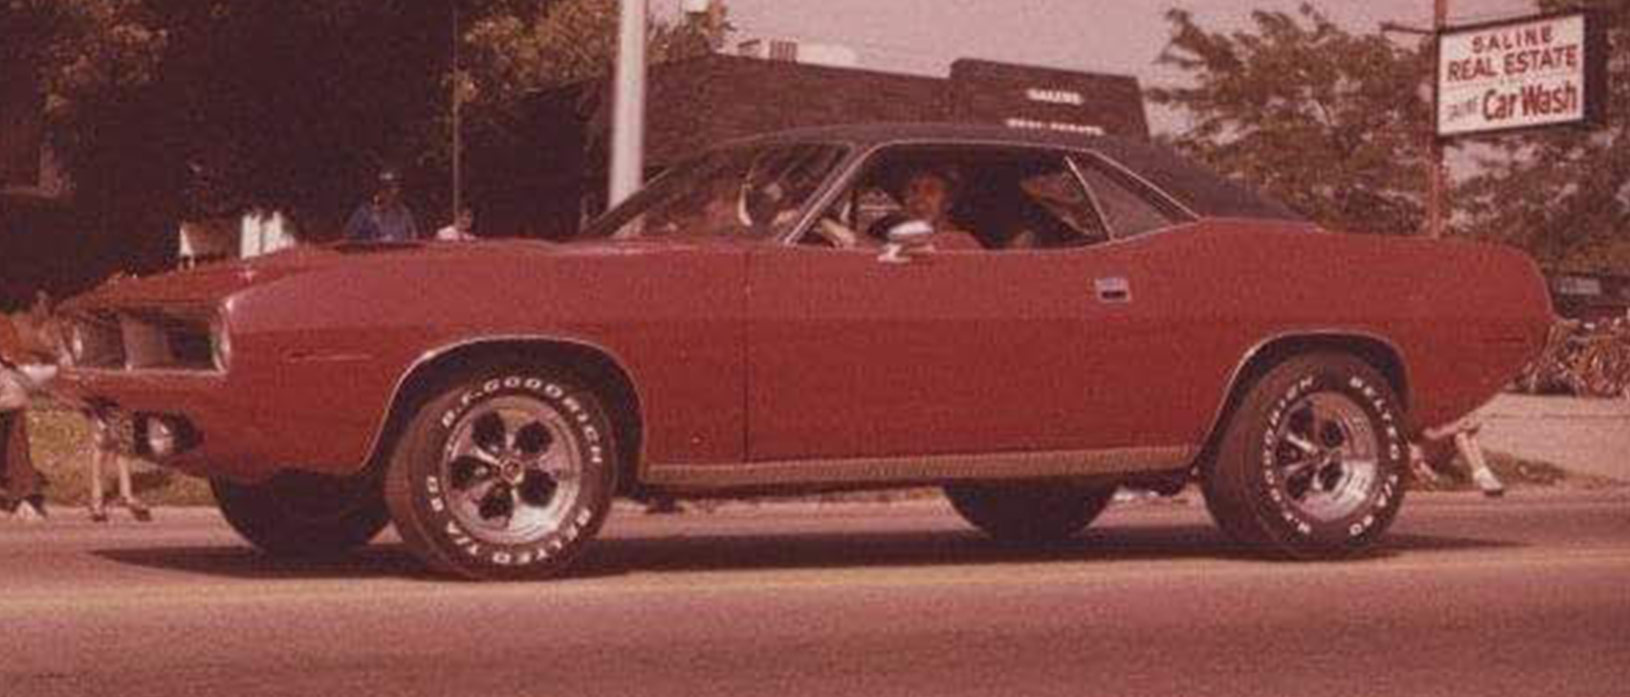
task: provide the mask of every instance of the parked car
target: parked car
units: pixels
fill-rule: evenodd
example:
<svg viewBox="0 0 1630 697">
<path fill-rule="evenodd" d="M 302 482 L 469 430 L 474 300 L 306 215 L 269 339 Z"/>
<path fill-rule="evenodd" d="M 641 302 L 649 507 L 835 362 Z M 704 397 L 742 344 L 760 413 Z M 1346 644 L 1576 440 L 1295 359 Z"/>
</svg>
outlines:
<svg viewBox="0 0 1630 697">
<path fill-rule="evenodd" d="M 365 544 L 392 521 L 410 549 L 438 571 L 475 578 L 541 577 L 566 569 L 601 528 L 616 495 L 712 495 L 942 485 L 958 513 L 994 538 L 1035 541 L 1068 537 L 1088 525 L 1122 484 L 1171 489 L 1196 478 L 1220 527 L 1267 553 L 1297 558 L 1344 557 L 1373 547 L 1404 499 L 1409 442 L 1425 429 L 1455 421 L 1495 394 L 1544 343 L 1553 312 L 1535 265 L 1521 253 L 1487 244 L 1335 234 L 1276 204 L 1154 148 L 1110 138 L 967 126 L 885 125 L 795 131 L 727 144 L 677 165 L 569 242 L 338 244 L 111 285 L 69 303 L 71 359 L 59 382 L 71 394 L 114 411 L 127 445 L 170 467 L 209 478 L 227 522 L 271 554 L 333 553 Z"/>
</svg>

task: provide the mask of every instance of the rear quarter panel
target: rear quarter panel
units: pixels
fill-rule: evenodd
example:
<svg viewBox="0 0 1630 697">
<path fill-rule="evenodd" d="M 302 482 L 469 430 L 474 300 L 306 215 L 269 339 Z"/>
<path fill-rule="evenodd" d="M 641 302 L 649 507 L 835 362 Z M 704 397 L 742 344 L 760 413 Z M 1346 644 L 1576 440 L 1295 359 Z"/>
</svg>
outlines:
<svg viewBox="0 0 1630 697">
<path fill-rule="evenodd" d="M 1405 367 L 1408 404 L 1415 429 L 1438 425 L 1464 415 L 1493 396 L 1542 345 L 1551 320 L 1551 308 L 1536 266 L 1523 254 L 1503 247 L 1463 242 L 1337 234 L 1301 225 L 1239 221 L 1208 221 L 1120 243 L 1147 336 L 1164 336 L 1166 343 L 1144 354 L 1162 361 L 1143 365 L 1159 374 L 1145 377 L 1165 406 L 1148 415 L 1181 429 L 1189 442 L 1201 442 L 1221 408 L 1231 379 L 1258 347 L 1279 337 L 1310 335 L 1370 336 L 1394 347 Z"/>
</svg>

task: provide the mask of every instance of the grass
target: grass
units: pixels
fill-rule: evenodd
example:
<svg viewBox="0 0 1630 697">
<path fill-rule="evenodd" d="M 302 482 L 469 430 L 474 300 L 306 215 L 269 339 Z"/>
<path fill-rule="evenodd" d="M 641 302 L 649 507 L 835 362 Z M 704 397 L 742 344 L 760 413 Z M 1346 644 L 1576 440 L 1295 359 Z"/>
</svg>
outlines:
<svg viewBox="0 0 1630 697">
<path fill-rule="evenodd" d="M 47 407 L 31 409 L 28 414 L 31 448 L 34 464 L 48 481 L 44 492 L 49 503 L 61 506 L 84 506 L 89 502 L 90 482 L 89 468 L 93 450 L 90 424 L 76 411 Z M 132 484 L 137 497 L 150 505 L 213 505 L 214 501 L 204 480 L 138 461 L 133 467 Z M 104 472 L 106 490 L 111 498 L 117 492 L 114 472 Z"/>
</svg>

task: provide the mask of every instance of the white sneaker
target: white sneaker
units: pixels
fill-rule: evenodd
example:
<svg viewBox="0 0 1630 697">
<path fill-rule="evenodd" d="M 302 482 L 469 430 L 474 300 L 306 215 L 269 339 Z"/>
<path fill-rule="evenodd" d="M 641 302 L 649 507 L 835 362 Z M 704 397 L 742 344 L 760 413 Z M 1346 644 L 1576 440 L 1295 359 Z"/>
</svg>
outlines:
<svg viewBox="0 0 1630 697">
<path fill-rule="evenodd" d="M 40 523 L 46 521 L 46 514 L 32 503 L 27 501 L 23 501 L 18 504 L 13 516 L 15 520 L 25 523 L 34 524 Z"/>
</svg>

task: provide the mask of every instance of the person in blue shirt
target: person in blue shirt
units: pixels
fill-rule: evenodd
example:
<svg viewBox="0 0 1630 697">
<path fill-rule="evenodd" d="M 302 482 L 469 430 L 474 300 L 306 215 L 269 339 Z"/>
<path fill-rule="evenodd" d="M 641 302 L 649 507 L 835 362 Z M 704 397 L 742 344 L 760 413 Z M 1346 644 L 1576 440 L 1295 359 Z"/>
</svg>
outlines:
<svg viewBox="0 0 1630 697">
<path fill-rule="evenodd" d="M 358 207 L 347 222 L 344 233 L 345 239 L 357 241 L 411 241 L 419 238 L 419 232 L 413 214 L 402 202 L 400 176 L 393 170 L 384 170 L 379 176 L 377 189 L 372 198 Z"/>
</svg>

